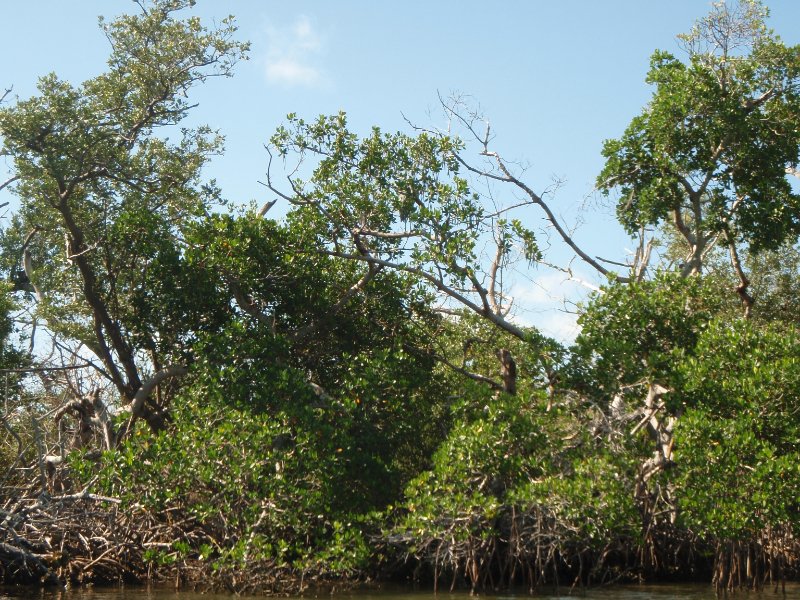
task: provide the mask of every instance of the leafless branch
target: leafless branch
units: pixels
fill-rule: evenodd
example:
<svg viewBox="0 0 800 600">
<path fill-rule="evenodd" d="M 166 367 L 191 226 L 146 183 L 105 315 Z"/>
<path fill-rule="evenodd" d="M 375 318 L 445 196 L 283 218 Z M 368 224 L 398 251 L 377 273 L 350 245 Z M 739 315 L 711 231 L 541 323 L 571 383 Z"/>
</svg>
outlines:
<svg viewBox="0 0 800 600">
<path fill-rule="evenodd" d="M 486 291 L 481 287 L 484 293 L 481 297 L 482 303 L 478 304 L 471 300 L 465 295 L 446 283 L 443 278 L 435 275 L 421 268 L 374 257 L 366 257 L 362 255 L 332 250 L 321 249 L 317 251 L 324 254 L 345 259 L 373 263 L 390 269 L 408 273 L 420 277 L 428 282 L 439 291 L 479 315 L 483 316 L 509 333 L 520 339 L 525 339 L 525 331 L 506 320 L 503 316 L 497 314 L 492 311 L 486 298 Z"/>
<path fill-rule="evenodd" d="M 145 381 L 137 391 L 128 408 L 133 415 L 137 416 L 141 416 L 142 408 L 145 401 L 159 384 L 167 379 L 182 376 L 188 373 L 188 367 L 181 365 L 171 365 L 164 368 Z"/>
<path fill-rule="evenodd" d="M 630 268 L 631 265 L 627 263 L 624 263 L 608 259 L 603 258 L 599 256 L 595 256 L 596 259 L 601 262 L 618 266 L 626 268 Z"/>
<path fill-rule="evenodd" d="M 15 175 L 2 183 L 0 183 L 0 190 L 2 190 L 13 183 L 19 180 L 22 177 L 19 175 Z M 5 203 L 1 206 L 5 206 L 9 203 Z"/>
<path fill-rule="evenodd" d="M 502 306 L 498 302 L 497 284 L 498 276 L 503 260 L 506 254 L 506 250 L 502 240 L 495 237 L 496 252 L 489 271 L 489 278 L 488 297 L 491 305 L 492 311 L 499 315 L 507 314 L 507 309 L 504 314 Z"/>
<path fill-rule="evenodd" d="M 653 247 L 653 238 L 645 240 L 646 236 L 644 226 L 639 233 L 640 241 L 635 254 L 632 266 L 632 275 L 635 281 L 640 282 L 644 279 L 650 260 Z"/>
<path fill-rule="evenodd" d="M 465 368 L 452 363 L 443 356 L 437 355 L 435 360 L 439 361 L 450 369 L 475 381 L 486 384 L 494 390 L 502 391 L 504 388 L 503 384 L 489 377 L 476 373 L 472 372 Z"/>
<path fill-rule="evenodd" d="M 277 201 L 277 199 L 273 199 L 272 201 L 269 201 L 265 203 L 257 213 L 257 216 L 262 217 L 264 217 L 269 210 L 274 206 Z"/>
<path fill-rule="evenodd" d="M 532 203 L 540 207 L 545 214 L 547 220 L 565 243 L 569 246 L 576 255 L 603 275 L 609 275 L 610 271 L 604 267 L 591 257 L 578 246 L 570 234 L 566 232 L 546 202 L 526 184 L 514 176 L 507 167 L 505 163 L 497 153 L 490 152 L 485 155 L 493 157 L 496 161 L 498 167 L 505 176 L 505 181 L 512 183 L 524 192 L 531 199 Z M 629 282 L 629 278 L 618 276 L 618 280 L 622 282 Z"/>
</svg>

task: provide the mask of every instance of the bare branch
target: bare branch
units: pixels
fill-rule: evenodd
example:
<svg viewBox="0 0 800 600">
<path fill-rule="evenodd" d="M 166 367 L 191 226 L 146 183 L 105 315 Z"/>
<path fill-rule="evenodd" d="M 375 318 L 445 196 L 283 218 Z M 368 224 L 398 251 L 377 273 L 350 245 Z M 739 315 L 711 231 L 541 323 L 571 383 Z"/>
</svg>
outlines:
<svg viewBox="0 0 800 600">
<path fill-rule="evenodd" d="M 563 273 L 567 276 L 567 280 L 575 282 L 589 290 L 596 292 L 602 292 L 601 288 L 575 275 L 571 267 L 572 266 L 564 267 L 544 261 L 540 261 L 542 265 Z M 623 280 L 627 282 L 627 279 Z"/>
<path fill-rule="evenodd" d="M 609 264 L 626 268 L 630 268 L 632 266 L 629 264 L 603 258 L 599 256 L 595 256 L 595 258 L 599 261 Z"/>
<path fill-rule="evenodd" d="M 505 255 L 505 249 L 501 239 L 496 238 L 496 252 L 489 271 L 489 280 L 488 297 L 492 310 L 497 314 L 503 314 L 502 308 L 497 301 L 497 287 L 498 271 L 500 270 L 501 264 Z"/>
<path fill-rule="evenodd" d="M 578 256 L 602 275 L 607 276 L 612 273 L 582 250 L 574 241 L 571 235 L 565 231 L 552 211 L 539 195 L 534 192 L 529 186 L 514 176 L 507 167 L 505 163 L 497 153 L 493 152 L 483 153 L 494 158 L 499 168 L 505 176 L 502 180 L 512 183 L 524 192 L 531 199 L 532 203 L 540 207 L 546 215 L 546 219 L 556 231 L 561 238 L 572 250 Z M 629 282 L 629 278 L 618 276 L 617 279 L 622 282 Z"/>
<path fill-rule="evenodd" d="M 34 281 L 33 272 L 32 256 L 28 246 L 34 236 L 40 229 L 39 227 L 35 227 L 27 236 L 22 247 L 23 260 L 22 260 L 25 276 L 32 287 L 37 301 L 42 302 L 44 297 L 40 289 Z"/>
<path fill-rule="evenodd" d="M 403 232 L 386 232 L 364 229 L 360 229 L 357 231 L 357 235 L 382 239 L 399 239 L 419 237 L 425 237 L 424 232 L 416 230 Z"/>
<path fill-rule="evenodd" d="M 149 379 L 143 383 L 136 393 L 128 408 L 133 416 L 142 416 L 142 409 L 145 401 L 153 391 L 157 385 L 167 379 L 183 376 L 188 373 L 188 367 L 181 365 L 170 365 L 157 372 Z"/>
<path fill-rule="evenodd" d="M 251 301 L 246 297 L 242 289 L 238 278 L 228 274 L 225 278 L 227 282 L 236 303 L 240 308 L 257 321 L 270 327 L 274 324 L 270 318 L 266 315 Z"/>
<path fill-rule="evenodd" d="M 499 327 L 509 333 L 520 339 L 526 339 L 525 331 L 506 320 L 503 316 L 491 311 L 485 296 L 487 290 L 483 290 L 482 305 L 478 305 L 462 293 L 446 283 L 443 279 L 423 269 L 374 257 L 367 257 L 363 255 L 322 249 L 318 251 L 328 255 L 350 260 L 355 260 L 372 263 L 395 270 L 405 272 L 422 278 L 430 283 L 438 290 L 477 314 L 485 317 Z"/>
<path fill-rule="evenodd" d="M 2 190 L 13 183 L 19 180 L 22 177 L 19 175 L 15 175 L 4 182 L 0 184 L 0 190 Z M 9 203 L 5 203 L 3 206 L 7 205 Z"/>
<path fill-rule="evenodd" d="M 486 384 L 493 389 L 501 392 L 504 388 L 503 384 L 489 377 L 476 373 L 472 372 L 465 368 L 455 364 L 446 359 L 443 355 L 435 355 L 436 360 L 440 362 L 452 370 L 468 378 L 481 383 Z"/>
<path fill-rule="evenodd" d="M 258 218 L 259 217 L 264 217 L 269 210 L 274 206 L 277 201 L 277 199 L 273 199 L 272 201 L 269 201 L 265 203 L 257 213 Z"/>
<path fill-rule="evenodd" d="M 645 235 L 643 230 L 640 234 L 640 242 L 635 255 L 632 267 L 633 277 L 637 282 L 641 282 L 644 278 L 647 269 L 649 264 L 653 247 L 653 239 L 648 239 L 645 243 Z"/>
</svg>

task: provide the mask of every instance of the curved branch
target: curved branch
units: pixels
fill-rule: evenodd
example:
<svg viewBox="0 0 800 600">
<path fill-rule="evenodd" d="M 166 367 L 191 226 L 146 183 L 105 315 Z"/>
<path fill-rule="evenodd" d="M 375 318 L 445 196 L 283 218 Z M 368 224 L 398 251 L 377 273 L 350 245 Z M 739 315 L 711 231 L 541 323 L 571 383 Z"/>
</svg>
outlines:
<svg viewBox="0 0 800 600">
<path fill-rule="evenodd" d="M 556 231 L 561 238 L 575 254 L 601 274 L 608 277 L 612 273 L 581 249 L 561 225 L 547 203 L 527 185 L 511 173 L 500 156 L 495 152 L 482 152 L 486 156 L 494 158 L 504 177 L 486 173 L 485 176 L 512 184 L 518 187 L 531 199 L 531 203 L 537 205 L 545 214 L 547 220 Z M 630 282 L 630 278 L 617 275 L 617 280 L 624 283 Z M 461 164 L 465 162 L 460 159 Z"/>
<path fill-rule="evenodd" d="M 163 381 L 167 379 L 182 376 L 188 373 L 188 367 L 181 365 L 170 365 L 155 373 L 151 378 L 144 382 L 136 392 L 133 399 L 128 407 L 133 417 L 145 417 L 143 408 L 146 400 L 157 386 Z"/>
<path fill-rule="evenodd" d="M 130 417 L 120 428 L 114 437 L 114 444 L 119 445 L 127 436 L 137 418 L 141 418 L 147 421 L 151 429 L 158 430 L 163 424 L 163 414 L 147 409 L 145 404 L 155 388 L 166 379 L 182 376 L 188 373 L 188 367 L 181 365 L 170 365 L 157 372 L 140 386 L 129 405 L 123 409 L 131 413 Z"/>
<path fill-rule="evenodd" d="M 9 185 L 10 185 L 21 178 L 21 176 L 19 175 L 15 175 L 4 182 L 0 184 L 0 191 Z M 9 203 L 5 203 L 4 206 L 8 204 Z"/>
<path fill-rule="evenodd" d="M 752 307 L 755 301 L 748 291 L 750 282 L 743 269 L 734 238 L 726 226 L 724 233 L 728 245 L 730 261 L 739 279 L 739 284 L 735 289 L 741 300 L 745 319 L 750 318 Z"/>
<path fill-rule="evenodd" d="M 696 243 L 696 239 L 694 235 L 686 224 L 682 212 L 680 208 L 675 208 L 672 212 L 672 220 L 676 228 L 688 243 L 693 247 Z"/>
<path fill-rule="evenodd" d="M 397 263 L 374 257 L 331 250 L 320 249 L 316 250 L 326 255 L 351 260 L 355 260 L 370 263 L 417 276 L 428 282 L 441 292 L 475 313 L 484 317 L 505 331 L 522 340 L 526 339 L 527 335 L 523 329 L 514 325 L 499 315 L 490 310 L 487 301 L 483 306 L 477 304 L 464 295 L 445 283 L 442 279 L 421 268 Z"/>
</svg>

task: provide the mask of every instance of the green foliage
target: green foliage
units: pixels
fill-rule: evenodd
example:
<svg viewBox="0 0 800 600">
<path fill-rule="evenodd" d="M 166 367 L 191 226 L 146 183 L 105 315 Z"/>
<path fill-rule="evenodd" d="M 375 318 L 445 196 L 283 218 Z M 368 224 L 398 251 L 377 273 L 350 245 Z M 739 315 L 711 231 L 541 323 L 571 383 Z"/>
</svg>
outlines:
<svg viewBox="0 0 800 600">
<path fill-rule="evenodd" d="M 753 295 L 756 300 L 753 310 L 753 319 L 763 323 L 776 322 L 800 324 L 800 248 L 793 245 L 787 245 L 775 251 L 766 251 L 749 255 L 746 260 Z"/>
<path fill-rule="evenodd" d="M 264 330 L 236 325 L 202 343 L 198 350 L 201 359 L 195 364 L 195 377 L 191 392 L 202 402 L 230 406 L 244 411 L 276 417 L 313 429 L 332 445 L 325 450 L 339 459 L 336 477 L 347 484 L 326 500 L 333 505 L 357 511 L 378 508 L 395 499 L 407 478 L 416 473 L 432 451 L 443 415 L 440 390 L 412 356 L 406 355 L 401 348 L 363 349 L 356 355 L 339 357 L 346 365 L 346 375 L 330 393 L 316 394 L 307 379 L 307 371 L 291 366 L 285 341 Z M 317 462 L 316 454 L 306 454 L 305 460 Z"/>
<path fill-rule="evenodd" d="M 440 539 L 452 536 L 459 540 L 496 534 L 495 521 L 507 500 L 508 491 L 541 476 L 555 452 L 551 444 L 556 431 L 553 426 L 548 427 L 539 408 L 530 405 L 518 396 L 502 395 L 495 399 L 487 396 L 484 412 L 474 420 L 457 423 L 433 457 L 433 469 L 420 475 L 405 490 L 406 499 L 403 505 L 407 515 L 396 526 L 400 532 L 412 532 L 415 539 L 422 541 L 431 537 Z"/>
<path fill-rule="evenodd" d="M 298 396 L 294 406 L 287 402 L 285 408 L 267 413 L 232 408 L 208 394 L 207 387 L 200 385 L 177 403 L 171 431 L 154 434 L 141 428 L 120 449 L 105 454 L 99 467 L 98 483 L 105 492 L 120 497 L 128 504 L 137 504 L 157 514 L 167 509 L 180 511 L 197 522 L 199 529 L 214 539 L 241 540 L 240 544 L 218 548 L 213 552 L 222 565 L 231 560 L 241 560 L 246 553 L 253 559 L 271 558 L 282 564 L 294 564 L 326 548 L 337 530 L 336 521 L 348 522 L 365 510 L 364 499 L 343 482 L 348 481 L 348 462 L 354 460 L 345 415 L 333 409 L 327 410 L 304 405 Z M 185 553 L 200 554 L 208 552 L 199 546 L 185 549 Z"/>
<path fill-rule="evenodd" d="M 519 482 L 534 479 L 542 474 L 545 462 L 543 453 L 555 432 L 553 427 L 546 427 L 539 408 L 518 396 L 501 395 L 498 399 L 488 399 L 481 416 L 473 421 L 459 423 L 454 426 L 446 441 L 434 456 L 434 470 L 437 488 L 433 495 L 449 496 L 449 492 L 463 488 L 502 500 L 507 490 Z"/>
<path fill-rule="evenodd" d="M 575 457 L 571 463 L 541 479 L 524 484 L 515 490 L 509 501 L 523 510 L 538 507 L 545 507 L 560 526 L 572 533 L 563 543 L 583 545 L 598 551 L 622 539 L 629 543 L 641 536 L 641 517 L 635 498 L 635 460 L 629 456 L 615 456 L 596 451 L 598 453 Z"/>
<path fill-rule="evenodd" d="M 433 375 L 432 360 L 414 338 L 414 322 L 422 306 L 400 293 L 392 275 L 376 280 L 346 309 L 334 311 L 338 290 L 348 281 L 350 262 L 341 266 L 328 257 L 294 261 L 281 242 L 290 233 L 275 224 L 258 220 L 221 217 L 208 221 L 192 233 L 194 242 L 186 263 L 215 281 L 217 288 L 239 283 L 235 301 L 250 303 L 248 310 L 231 309 L 223 326 L 202 334 L 193 346 L 195 358 L 189 382 L 174 401 L 170 429 L 157 435 L 138 429 L 132 440 L 104 456 L 99 478 L 106 492 L 140 504 L 157 513 L 173 506 L 197 520 L 212 539 L 219 539 L 220 522 L 233 529 L 237 543 L 214 550 L 219 569 L 261 558 L 298 570 L 305 567 L 353 574 L 365 566 L 369 550 L 360 528 L 374 527 L 367 515 L 396 500 L 405 483 L 422 468 L 438 442 L 447 417 L 446 391 Z M 88 480 L 94 470 L 83 464 L 82 479 Z M 192 557 L 202 554 L 200 547 L 191 549 Z M 311 336 L 300 335 L 311 324 Z"/>
<path fill-rule="evenodd" d="M 461 564 L 489 565 L 496 560 L 510 568 L 511 563 L 527 564 L 552 552 L 565 557 L 637 543 L 642 521 L 634 497 L 636 458 L 607 454 L 592 444 L 585 426 L 575 424 L 576 415 L 555 410 L 546 412 L 539 404 L 502 394 L 487 401 L 485 410 L 471 420 L 457 423 L 434 456 L 433 468 L 412 481 L 406 490 L 406 499 L 397 512 L 393 534 L 407 540 L 414 555 L 449 569 Z M 475 572 L 466 572 L 476 586 Z"/>
<path fill-rule="evenodd" d="M 685 379 L 684 400 L 688 406 L 702 406 L 722 417 L 751 414 L 762 420 L 762 434 L 767 435 L 774 429 L 774 442 L 783 439 L 792 444 L 798 438 L 796 404 L 800 390 L 800 338 L 794 327 L 775 324 L 761 328 L 747 321 L 739 321 L 731 324 L 716 323 L 700 339 L 695 356 L 687 360 L 682 367 Z"/>
<path fill-rule="evenodd" d="M 591 298 L 580 319 L 582 331 L 571 349 L 507 319 L 494 276 L 517 254 L 529 262 L 542 259 L 535 235 L 504 210 L 486 210 L 463 172 L 461 140 L 432 133 L 355 135 L 342 113 L 308 122 L 291 115 L 270 141 L 280 159 L 312 160 L 291 174 L 290 214 L 280 223 L 252 213 L 212 215 L 221 192 L 202 179 L 202 167 L 222 148 L 220 136 L 207 127 L 165 133 L 188 116 L 190 88 L 211 76 L 227 76 L 246 51 L 229 19 L 212 30 L 174 13 L 193 4 L 188 0 L 157 0 L 103 28 L 112 46 L 108 72 L 77 86 L 50 75 L 41 79 L 38 95 L 0 110 L 2 150 L 14 164 L 21 207 L 0 239 L 3 270 L 18 270 L 23 239 L 34 263 L 33 281 L 43 291 L 34 308 L 64 345 L 93 353 L 123 402 L 133 399 L 148 374 L 176 365 L 186 379 L 162 381 L 142 406 L 164 415 L 165 428 L 134 426 L 96 462 L 81 450 L 70 454 L 71 475 L 168 527 L 180 522 L 189 534 L 142 553 L 147 565 L 167 570 L 195 560 L 217 572 L 247 572 L 252 565 L 302 574 L 360 576 L 395 548 L 465 575 L 474 586 L 495 568 L 511 583 L 564 569 L 595 568 L 616 551 L 641 558 L 655 539 L 694 549 L 697 540 L 750 543 L 768 528 L 800 530 L 800 334 L 786 322 L 797 321 L 797 250 L 791 245 L 800 230 L 800 198 L 784 175 L 798 160 L 800 48 L 786 48 L 765 28 L 759 3 L 745 2 L 738 27 L 724 30 L 739 50 L 729 53 L 708 34 L 732 22 L 723 4 L 687 37 L 688 62 L 657 51 L 647 80 L 656 87 L 652 100 L 619 139 L 606 142 L 600 189 L 620 191 L 619 218 L 629 230 L 670 221 L 690 252 L 695 268 L 628 283 L 612 280 Z M 726 239 L 744 252 L 763 300 L 751 323 L 736 321 L 721 292 L 734 271 L 683 277 L 714 260 L 712 245 Z M 10 287 L 0 288 L 0 367 L 24 364 L 26 357 L 15 348 Z M 509 351 L 516 361 L 516 394 L 503 393 L 498 352 Z M 646 407 L 641 393 L 651 383 L 666 391 Z M 7 449 L 0 453 L 0 466 L 7 467 L 17 458 Z M 606 410 L 618 394 L 632 406 Z"/>
<path fill-rule="evenodd" d="M 413 138 L 403 134 L 384 134 L 376 127 L 368 138 L 360 139 L 347 129 L 346 115 L 342 113 L 334 116 L 322 116 L 311 124 L 290 115 L 288 127 L 281 127 L 271 140 L 281 156 L 288 157 L 291 152 L 322 156 L 308 182 L 297 190 L 303 204 L 294 213 L 294 219 L 315 223 L 314 227 L 305 226 L 324 243 L 357 227 L 366 232 L 387 232 L 399 224 L 407 231 L 437 232 L 439 237 L 421 236 L 411 249 L 404 249 L 403 238 L 378 237 L 371 240 L 373 251 L 382 254 L 407 253 L 415 264 L 432 260 L 445 265 L 456 262 L 475 260 L 475 227 L 483 220 L 483 210 L 476 197 L 469 189 L 466 180 L 458 176 L 459 166 L 454 154 L 461 146 L 457 140 L 423 133 Z"/>
<path fill-rule="evenodd" d="M 411 136 L 403 133 L 387 134 L 375 127 L 369 136 L 360 138 L 349 130 L 345 113 L 308 122 L 292 114 L 271 139 L 271 146 L 283 160 L 296 160 L 310 174 L 307 181 L 291 174 L 292 195 L 283 194 L 293 205 L 288 218 L 290 227 L 303 233 L 296 248 L 299 253 L 313 251 L 404 273 L 409 284 L 449 297 L 458 305 L 483 316 L 519 338 L 523 336 L 520 330 L 489 305 L 497 300 L 493 286 L 485 287 L 487 279 L 493 278 L 491 260 L 499 267 L 517 253 L 530 262 L 541 258 L 534 233 L 518 219 L 501 217 L 506 211 L 486 210 L 480 195 L 474 192 L 462 174 L 458 152 L 463 149 L 463 142 L 453 137 L 426 132 Z M 492 259 L 483 256 L 482 242 L 490 236 L 494 237 L 496 253 Z"/>
<path fill-rule="evenodd" d="M 51 75 L 40 78 L 37 95 L 0 109 L 1 152 L 10 159 L 17 179 L 14 189 L 21 206 L 3 243 L 20 251 L 26 238 L 34 269 L 32 276 L 44 299 L 35 308 L 47 320 L 49 329 L 72 345 L 84 345 L 99 357 L 104 373 L 123 398 L 130 400 L 141 384 L 142 372 L 185 358 L 196 333 L 208 325 L 199 321 L 215 294 L 199 272 L 186 271 L 178 241 L 184 228 L 206 215 L 210 206 L 220 200 L 216 186 L 202 181 L 202 168 L 210 157 L 222 151 L 222 138 L 206 126 L 171 131 L 186 117 L 191 106 L 187 93 L 210 76 L 229 76 L 235 63 L 244 57 L 248 46 L 233 39 L 235 27 L 229 18 L 213 29 L 204 28 L 197 17 L 180 18 L 175 13 L 194 4 L 187 0 L 156 0 L 142 4 L 137 14 L 101 24 L 112 48 L 107 71 L 77 86 Z"/>
<path fill-rule="evenodd" d="M 663 385 L 678 384 L 676 367 L 685 356 L 694 354 L 698 338 L 721 305 L 720 299 L 715 291 L 698 278 L 682 278 L 676 275 L 662 274 L 653 280 L 623 284 L 613 281 L 593 297 L 579 320 L 582 329 L 572 350 L 572 357 L 568 372 L 572 384 L 591 396 L 608 399 L 622 387 L 645 381 L 659 382 Z"/>
<path fill-rule="evenodd" d="M 749 45 L 749 54 L 728 54 L 724 48 L 697 49 L 690 47 L 688 64 L 660 50 L 653 55 L 647 81 L 657 87 L 645 112 L 633 120 L 621 139 L 607 141 L 602 153 L 608 161 L 598 180 L 605 192 L 619 186 L 621 198 L 618 213 L 621 222 L 633 233 L 642 224 L 653 224 L 667 219 L 671 210 L 686 205 L 690 195 L 683 178 L 706 181 L 702 193 L 704 229 L 716 233 L 726 226 L 728 212 L 733 214 L 740 236 L 754 246 L 773 247 L 795 233 L 800 200 L 785 177 L 784 166 L 797 164 L 799 140 L 795 124 L 800 116 L 800 94 L 796 91 L 800 69 L 800 47 L 787 48 L 763 28 L 763 14 L 749 13 L 753 38 L 743 41 Z M 703 34 L 696 31 L 694 39 Z"/>
<path fill-rule="evenodd" d="M 375 273 L 366 286 L 353 293 L 353 283 L 364 276 L 364 267 L 356 263 L 325 255 L 296 253 L 292 249 L 304 232 L 250 215 L 241 217 L 214 217 L 191 233 L 192 248 L 187 255 L 190 264 L 214 273 L 222 287 L 227 287 L 233 294 L 236 308 L 231 325 L 196 348 L 204 376 L 219 382 L 227 381 L 224 396 L 233 405 L 247 404 L 251 410 L 270 410 L 286 401 L 272 402 L 290 366 L 293 370 L 289 387 L 309 391 L 309 381 L 321 387 L 324 398 L 313 401 L 327 403 L 334 400 L 349 411 L 354 436 L 358 438 L 359 453 L 379 458 L 380 465 L 353 464 L 361 472 L 353 481 L 364 479 L 370 472 L 382 485 L 373 485 L 371 495 L 379 490 L 384 497 L 398 491 L 428 458 L 438 442 L 441 429 L 447 425 L 448 405 L 442 380 L 434 376 L 434 358 L 426 344 L 425 332 L 440 321 L 428 305 L 427 298 L 406 283 L 402 275 L 391 272 Z M 265 402 L 251 399 L 270 396 Z"/>
<path fill-rule="evenodd" d="M 796 500 L 800 495 L 800 455 L 796 439 L 791 450 L 778 448 L 774 440 L 761 436 L 763 424 L 759 418 L 746 414 L 739 417 L 721 417 L 708 410 L 694 409 L 685 414 L 676 433 L 677 442 L 676 460 L 681 467 L 675 482 L 680 492 L 679 502 L 681 522 L 689 529 L 709 540 L 750 542 L 770 527 L 778 528 L 789 525 L 795 532 L 800 524 L 800 506 Z"/>
<path fill-rule="evenodd" d="M 683 40 L 689 55 L 686 63 L 661 50 L 653 55 L 647 81 L 656 88 L 643 114 L 635 117 L 620 139 L 606 141 L 603 152 L 607 162 L 597 181 L 604 193 L 619 190 L 618 219 L 631 233 L 643 226 L 670 221 L 693 247 L 691 259 L 699 269 L 706 246 L 721 234 L 749 244 L 753 249 L 774 248 L 800 234 L 800 198 L 787 179 L 785 167 L 797 165 L 800 142 L 797 125 L 800 120 L 800 47 L 787 47 L 764 26 L 766 11 L 758 2 L 743 2 L 740 12 L 722 2 Z"/>
<path fill-rule="evenodd" d="M 760 328 L 746 321 L 729 325 L 717 323 L 700 338 L 697 355 L 683 364 L 686 383 L 683 398 L 689 409 L 676 428 L 676 461 L 680 469 L 676 484 L 680 490 L 681 515 L 686 525 L 701 535 L 718 540 L 749 541 L 769 527 L 791 526 L 795 532 L 800 525 L 800 469 L 800 423 L 796 408 L 800 399 L 800 338 L 796 330 L 777 325 Z"/>
</svg>

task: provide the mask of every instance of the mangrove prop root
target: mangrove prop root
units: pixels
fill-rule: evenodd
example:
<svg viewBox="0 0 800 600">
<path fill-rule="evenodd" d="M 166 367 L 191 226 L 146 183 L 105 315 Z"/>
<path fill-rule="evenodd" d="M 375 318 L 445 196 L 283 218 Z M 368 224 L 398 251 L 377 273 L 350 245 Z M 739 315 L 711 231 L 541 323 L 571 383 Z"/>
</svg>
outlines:
<svg viewBox="0 0 800 600">
<path fill-rule="evenodd" d="M 201 525 L 183 506 L 173 506 L 156 513 L 136 504 L 126 505 L 117 499 L 85 492 L 57 495 L 42 494 L 38 482 L 3 491 L 4 504 L 0 508 L 0 583 L 54 585 L 133 582 L 138 583 L 168 583 L 203 590 L 224 590 L 239 594 L 259 592 L 285 595 L 316 585 L 323 586 L 327 583 L 323 573 L 308 572 L 303 575 L 267 559 L 250 559 L 245 563 L 214 563 L 213 557 L 201 556 L 194 550 L 204 546 L 217 551 L 234 545 L 238 532 L 229 530 L 224 522 L 212 527 Z"/>
</svg>

